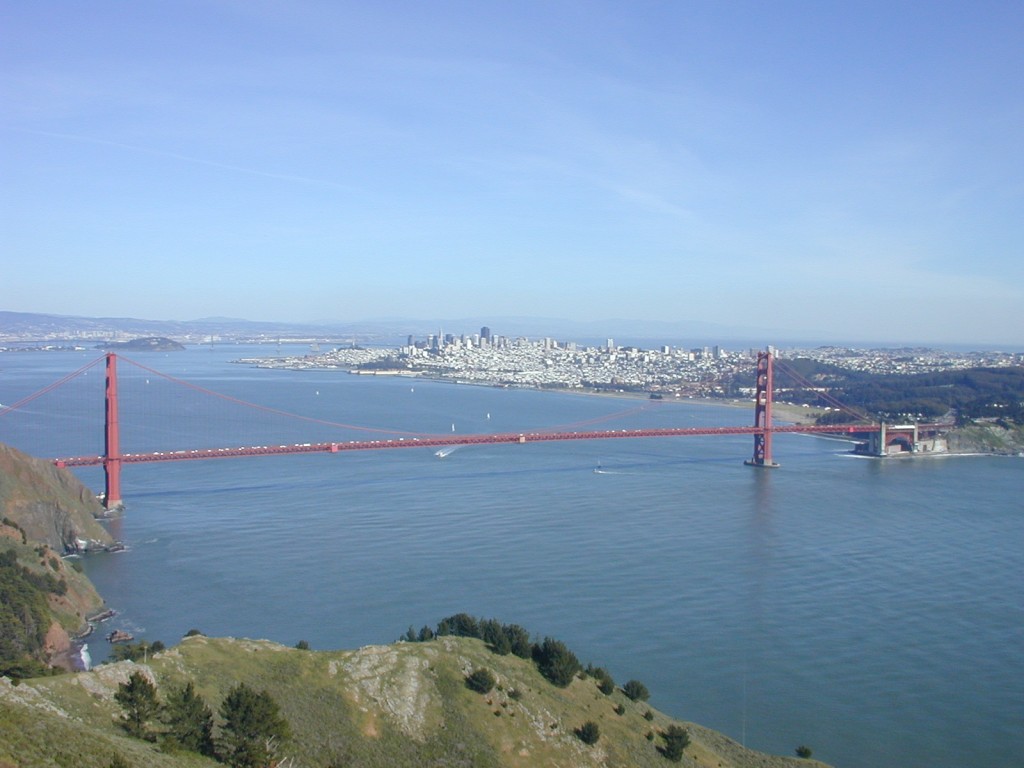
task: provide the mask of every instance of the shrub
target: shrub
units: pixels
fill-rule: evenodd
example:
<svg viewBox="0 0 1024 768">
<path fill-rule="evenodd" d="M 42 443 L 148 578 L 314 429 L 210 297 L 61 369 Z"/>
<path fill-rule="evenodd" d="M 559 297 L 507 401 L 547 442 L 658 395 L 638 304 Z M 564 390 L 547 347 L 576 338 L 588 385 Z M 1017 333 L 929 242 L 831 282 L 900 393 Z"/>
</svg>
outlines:
<svg viewBox="0 0 1024 768">
<path fill-rule="evenodd" d="M 547 679 L 558 687 L 567 687 L 572 681 L 576 674 L 582 670 L 582 666 L 575 655 L 560 641 L 548 637 L 540 644 L 534 646 L 532 655 L 540 673 Z"/>
<path fill-rule="evenodd" d="M 199 629 L 193 628 L 186 631 L 185 637 L 202 636 L 204 635 Z"/>
<path fill-rule="evenodd" d="M 588 665 L 586 672 L 588 675 L 594 677 L 597 681 L 597 687 L 606 696 L 614 692 L 615 686 L 614 680 L 608 671 L 601 667 L 595 667 L 592 665 Z"/>
<path fill-rule="evenodd" d="M 111 659 L 114 661 L 126 661 L 124 660 L 136 661 L 144 659 L 150 655 L 165 650 L 166 646 L 159 640 L 155 641 L 151 644 L 144 640 L 134 643 L 127 643 L 115 645 L 111 652 Z"/>
<path fill-rule="evenodd" d="M 643 715 L 644 719 L 648 721 L 652 721 L 654 719 L 654 715 L 652 711 L 648 709 Z"/>
<path fill-rule="evenodd" d="M 650 695 L 648 690 L 644 684 L 636 680 L 629 680 L 623 687 L 624 694 L 630 699 L 634 701 L 647 701 Z"/>
<path fill-rule="evenodd" d="M 625 714 L 626 710 L 625 706 L 621 702 L 615 708 L 615 713 L 621 716 Z"/>
<path fill-rule="evenodd" d="M 687 730 L 677 725 L 671 725 L 661 734 L 666 744 L 659 750 L 666 758 L 674 762 L 680 762 L 682 758 L 684 750 L 689 744 L 689 736 Z"/>
<path fill-rule="evenodd" d="M 796 748 L 795 752 L 798 757 L 807 759 L 811 758 L 813 753 L 811 748 L 805 745 L 801 745 Z"/>
<path fill-rule="evenodd" d="M 593 745 L 599 740 L 600 736 L 599 726 L 592 721 L 588 721 L 574 731 L 576 735 L 584 744 Z"/>
<path fill-rule="evenodd" d="M 487 668 L 478 668 L 466 677 L 466 685 L 469 689 L 482 694 L 489 693 L 495 686 L 496 680 L 493 674 Z"/>
<path fill-rule="evenodd" d="M 300 640 L 296 643 L 295 648 L 299 650 L 310 650 L 310 646 L 307 640 Z"/>
</svg>

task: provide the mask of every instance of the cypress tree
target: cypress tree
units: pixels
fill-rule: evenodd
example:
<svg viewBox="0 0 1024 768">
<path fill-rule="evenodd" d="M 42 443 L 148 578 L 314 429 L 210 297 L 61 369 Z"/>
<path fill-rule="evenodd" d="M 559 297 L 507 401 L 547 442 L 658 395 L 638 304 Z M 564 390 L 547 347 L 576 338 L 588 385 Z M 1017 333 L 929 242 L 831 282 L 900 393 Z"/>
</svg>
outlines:
<svg viewBox="0 0 1024 768">
<path fill-rule="evenodd" d="M 215 753 L 213 737 L 213 714 L 208 705 L 195 691 L 193 682 L 189 681 L 185 686 L 173 689 L 168 696 L 164 709 L 164 721 L 168 727 L 167 738 L 182 748 L 212 757 Z"/>
</svg>

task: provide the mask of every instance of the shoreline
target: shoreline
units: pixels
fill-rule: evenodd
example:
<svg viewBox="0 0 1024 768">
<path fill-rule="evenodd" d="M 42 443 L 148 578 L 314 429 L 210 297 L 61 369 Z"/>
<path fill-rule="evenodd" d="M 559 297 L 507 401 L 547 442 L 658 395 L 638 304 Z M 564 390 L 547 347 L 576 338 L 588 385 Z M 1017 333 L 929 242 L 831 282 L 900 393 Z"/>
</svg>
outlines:
<svg viewBox="0 0 1024 768">
<path fill-rule="evenodd" d="M 326 366 L 285 367 L 286 370 L 300 371 L 308 370 L 341 372 L 356 376 L 380 376 L 398 378 L 420 379 L 444 384 L 502 389 L 519 389 L 575 396 L 596 397 L 648 402 L 652 404 L 665 403 L 680 403 L 754 411 L 754 400 L 732 397 L 685 396 L 658 392 L 574 387 L 553 387 L 524 384 L 513 384 L 492 380 L 466 380 L 420 371 L 350 369 Z M 800 425 L 814 424 L 817 418 L 827 412 L 820 408 L 781 402 L 773 402 L 773 412 L 778 422 Z M 948 450 L 936 455 L 953 456 L 998 456 L 1019 457 L 1023 452 L 1012 447 L 1004 451 Z M 276 366 L 261 365 L 251 360 L 238 360 L 237 363 L 246 363 L 256 368 L 276 370 Z M 926 455 L 923 453 L 913 453 L 910 458 Z M 958 431 L 951 428 L 950 433 Z"/>
</svg>

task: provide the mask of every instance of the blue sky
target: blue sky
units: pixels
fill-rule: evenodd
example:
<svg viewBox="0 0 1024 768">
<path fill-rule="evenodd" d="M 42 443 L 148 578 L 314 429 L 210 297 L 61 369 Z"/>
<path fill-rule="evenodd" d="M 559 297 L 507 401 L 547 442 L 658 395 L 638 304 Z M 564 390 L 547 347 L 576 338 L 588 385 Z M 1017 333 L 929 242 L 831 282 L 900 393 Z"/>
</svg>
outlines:
<svg viewBox="0 0 1024 768">
<path fill-rule="evenodd" d="M 0 0 L 0 310 L 184 320 L 215 315 L 284 321 L 523 316 L 717 323 L 808 339 L 1024 344 L 1024 2 L 998 2 L 393 2 L 263 1 L 63 2 Z"/>
</svg>

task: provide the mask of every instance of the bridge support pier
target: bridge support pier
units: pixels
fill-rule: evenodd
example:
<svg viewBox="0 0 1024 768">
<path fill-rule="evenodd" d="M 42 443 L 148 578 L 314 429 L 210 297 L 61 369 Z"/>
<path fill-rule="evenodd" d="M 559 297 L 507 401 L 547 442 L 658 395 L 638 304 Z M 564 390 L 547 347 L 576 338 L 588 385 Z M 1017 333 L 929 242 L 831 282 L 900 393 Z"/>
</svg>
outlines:
<svg viewBox="0 0 1024 768">
<path fill-rule="evenodd" d="M 107 510 L 111 510 L 123 507 L 120 483 L 121 457 L 119 438 L 118 398 L 117 377 L 117 359 L 116 354 L 108 352 L 106 358 L 105 415 L 105 448 L 103 462 L 105 477 L 105 495 L 104 504 Z"/>
<path fill-rule="evenodd" d="M 780 466 L 772 460 L 772 418 L 773 382 L 772 353 L 767 350 L 758 353 L 757 364 L 755 403 L 755 427 L 759 430 L 754 436 L 754 449 L 752 458 L 743 463 L 756 468 L 776 468 Z"/>
</svg>

